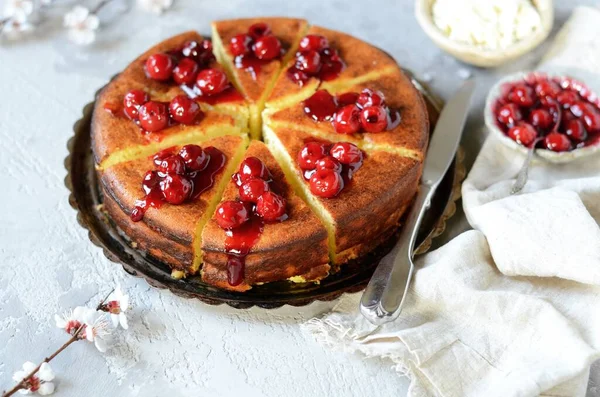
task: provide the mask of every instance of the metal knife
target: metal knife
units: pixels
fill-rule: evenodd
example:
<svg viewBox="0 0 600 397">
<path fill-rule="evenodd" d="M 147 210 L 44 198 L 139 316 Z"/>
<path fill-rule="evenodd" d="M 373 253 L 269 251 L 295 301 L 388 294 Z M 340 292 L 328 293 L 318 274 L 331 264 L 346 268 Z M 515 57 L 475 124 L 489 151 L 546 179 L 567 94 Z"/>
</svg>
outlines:
<svg viewBox="0 0 600 397">
<path fill-rule="evenodd" d="M 448 102 L 442 111 L 436 125 L 424 164 L 420 187 L 413 205 L 402 228 L 398 242 L 391 252 L 381 260 L 362 296 L 360 307 L 361 312 L 365 318 L 375 325 L 380 325 L 395 320 L 400 314 L 410 283 L 414 267 L 412 260 L 415 242 L 423 215 L 429 206 L 436 189 L 447 171 L 455 156 L 466 120 L 475 85 L 473 80 L 468 80 Z"/>
</svg>

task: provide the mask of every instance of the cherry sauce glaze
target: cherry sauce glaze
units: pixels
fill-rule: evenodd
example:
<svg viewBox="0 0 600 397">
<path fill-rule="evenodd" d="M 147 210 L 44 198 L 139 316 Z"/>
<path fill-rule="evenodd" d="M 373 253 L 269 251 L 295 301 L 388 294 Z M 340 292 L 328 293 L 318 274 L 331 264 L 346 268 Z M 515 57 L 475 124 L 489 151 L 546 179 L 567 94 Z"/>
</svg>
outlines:
<svg viewBox="0 0 600 397">
<path fill-rule="evenodd" d="M 330 47 L 328 40 L 324 36 L 316 35 L 307 35 L 300 40 L 298 51 L 296 52 L 293 65 L 287 69 L 286 73 L 287 77 L 298 85 L 303 86 L 310 78 L 314 77 L 322 81 L 327 81 L 337 78 L 341 72 L 345 69 L 346 65 L 335 48 Z"/>
<path fill-rule="evenodd" d="M 235 287 L 244 281 L 245 258 L 261 236 L 265 223 L 283 222 L 288 218 L 287 211 L 287 203 L 285 198 L 273 191 L 273 179 L 271 173 L 261 160 L 255 157 L 249 157 L 243 160 L 237 173 L 232 176 L 232 181 L 238 188 L 238 199 L 220 202 L 214 215 L 218 225 L 224 230 L 226 235 L 225 248 L 227 255 L 227 265 L 228 283 Z"/>
<path fill-rule="evenodd" d="M 337 133 L 351 135 L 363 132 L 375 133 L 392 130 L 399 125 L 401 118 L 398 110 L 390 108 L 385 102 L 385 98 L 382 92 L 366 88 L 361 93 L 349 92 L 334 96 L 325 90 L 318 90 L 310 97 L 303 101 L 304 111 L 306 115 L 316 122 L 330 121 Z"/>
<path fill-rule="evenodd" d="M 355 172 L 362 166 L 364 158 L 364 154 L 358 147 L 351 143 L 345 142 L 332 143 L 310 139 L 306 141 L 304 147 L 297 153 L 297 162 L 303 173 L 304 178 L 309 184 L 311 192 L 318 197 L 327 198 L 333 198 L 339 195 L 342 191 L 351 181 Z"/>
<path fill-rule="evenodd" d="M 214 147 L 201 148 L 199 145 L 184 145 L 178 152 L 175 148 L 169 148 L 156 153 L 152 158 L 156 169 L 147 171 L 142 182 L 142 188 L 145 194 L 143 198 L 136 201 L 135 207 L 130 216 L 133 222 L 137 222 L 142 220 L 148 208 L 152 207 L 157 209 L 161 207 L 164 202 L 175 205 L 179 205 L 194 199 L 214 185 L 216 175 L 221 172 L 226 162 L 226 156 L 219 150 Z"/>
<path fill-rule="evenodd" d="M 236 68 L 245 70 L 251 73 L 253 79 L 256 80 L 257 76 L 260 72 L 261 66 L 275 59 L 280 59 L 285 51 L 280 40 L 273 34 L 269 26 L 265 23 L 260 22 L 251 25 L 246 33 L 239 34 L 231 38 L 229 45 L 229 49 L 234 58 L 234 64 Z"/>
<path fill-rule="evenodd" d="M 536 147 L 559 152 L 568 151 L 600 143 L 600 101 L 596 95 L 580 82 L 570 78 L 562 77 L 551 77 L 541 73 L 532 73 L 520 81 L 508 83 L 501 87 L 501 94 L 499 98 L 493 105 L 493 110 L 498 127 L 509 137 L 523 146 L 530 147 L 540 137 Z"/>
</svg>

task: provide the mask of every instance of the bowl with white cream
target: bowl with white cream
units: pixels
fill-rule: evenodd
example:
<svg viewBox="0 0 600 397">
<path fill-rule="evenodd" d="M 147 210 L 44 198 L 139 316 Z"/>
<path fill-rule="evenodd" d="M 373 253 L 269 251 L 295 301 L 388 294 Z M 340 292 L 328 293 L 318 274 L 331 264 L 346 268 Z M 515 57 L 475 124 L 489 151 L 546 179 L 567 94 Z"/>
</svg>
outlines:
<svg viewBox="0 0 600 397">
<path fill-rule="evenodd" d="M 416 18 L 423 29 L 436 45 L 463 62 L 480 67 L 496 67 L 522 56 L 543 42 L 548 36 L 552 28 L 554 16 L 552 0 L 416 0 L 415 8 Z"/>
</svg>

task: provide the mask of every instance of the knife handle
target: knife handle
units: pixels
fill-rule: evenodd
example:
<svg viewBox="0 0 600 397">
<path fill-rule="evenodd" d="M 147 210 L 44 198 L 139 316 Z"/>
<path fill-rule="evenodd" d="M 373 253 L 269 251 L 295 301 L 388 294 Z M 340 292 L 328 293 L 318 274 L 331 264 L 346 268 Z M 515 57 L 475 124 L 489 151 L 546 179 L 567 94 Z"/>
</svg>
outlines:
<svg viewBox="0 0 600 397">
<path fill-rule="evenodd" d="M 409 287 L 414 266 L 412 259 L 415 242 L 423 215 L 428 207 L 435 188 L 429 184 L 421 184 L 421 186 L 401 231 L 398 242 L 389 254 L 382 258 L 362 296 L 360 307 L 361 312 L 365 318 L 375 325 L 380 325 L 395 320 L 399 315 Z"/>
</svg>

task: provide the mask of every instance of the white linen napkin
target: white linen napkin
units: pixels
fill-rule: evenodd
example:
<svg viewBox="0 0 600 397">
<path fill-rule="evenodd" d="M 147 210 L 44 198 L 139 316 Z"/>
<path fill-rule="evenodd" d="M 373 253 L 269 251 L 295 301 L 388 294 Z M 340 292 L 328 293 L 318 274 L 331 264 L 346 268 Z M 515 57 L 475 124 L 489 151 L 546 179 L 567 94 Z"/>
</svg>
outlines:
<svg viewBox="0 0 600 397">
<path fill-rule="evenodd" d="M 366 355 L 391 359 L 396 370 L 411 377 L 409 396 L 574 396 L 585 395 L 590 364 L 600 358 L 600 192 L 600 156 L 564 165 L 534 164 L 523 193 L 510 197 L 510 188 L 523 161 L 521 154 L 507 147 L 490 135 L 463 186 L 463 205 L 469 221 L 477 230 L 464 233 L 443 247 L 418 259 L 416 272 L 402 316 L 393 323 L 375 328 L 358 314 L 359 294 L 344 297 L 331 313 L 305 323 L 304 328 L 328 346 Z M 582 7 L 575 12 L 565 28 L 567 32 L 579 31 L 583 23 L 590 25 L 585 31 L 597 30 L 593 37 L 600 37 L 600 12 Z M 570 40 L 580 40 L 562 32 L 550 53 L 558 54 L 559 58 L 547 58 L 545 65 L 561 65 L 560 57 Z"/>
</svg>

